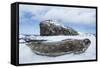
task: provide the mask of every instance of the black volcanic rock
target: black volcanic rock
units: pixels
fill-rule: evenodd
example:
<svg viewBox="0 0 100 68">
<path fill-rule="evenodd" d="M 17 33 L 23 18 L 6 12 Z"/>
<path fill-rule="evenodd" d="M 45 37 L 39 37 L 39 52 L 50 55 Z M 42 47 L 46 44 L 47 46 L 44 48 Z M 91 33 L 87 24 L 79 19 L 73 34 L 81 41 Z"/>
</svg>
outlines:
<svg viewBox="0 0 100 68">
<path fill-rule="evenodd" d="M 43 36 L 47 36 L 60 35 L 78 35 L 78 32 L 73 29 L 69 27 L 64 27 L 60 25 L 56 25 L 55 23 L 51 23 L 54 21 L 50 20 L 44 20 L 46 21 L 42 21 L 40 24 L 40 35 Z"/>
</svg>

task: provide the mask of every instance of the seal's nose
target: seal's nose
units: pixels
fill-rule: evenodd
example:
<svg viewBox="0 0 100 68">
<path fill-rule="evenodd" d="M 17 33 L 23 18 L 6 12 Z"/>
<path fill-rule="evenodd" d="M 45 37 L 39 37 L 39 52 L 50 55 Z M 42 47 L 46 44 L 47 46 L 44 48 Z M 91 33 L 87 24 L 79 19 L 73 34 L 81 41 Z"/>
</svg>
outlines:
<svg viewBox="0 0 100 68">
<path fill-rule="evenodd" d="M 90 44 L 92 42 L 88 39 L 84 39 L 83 42 L 85 42 L 86 45 Z"/>
</svg>

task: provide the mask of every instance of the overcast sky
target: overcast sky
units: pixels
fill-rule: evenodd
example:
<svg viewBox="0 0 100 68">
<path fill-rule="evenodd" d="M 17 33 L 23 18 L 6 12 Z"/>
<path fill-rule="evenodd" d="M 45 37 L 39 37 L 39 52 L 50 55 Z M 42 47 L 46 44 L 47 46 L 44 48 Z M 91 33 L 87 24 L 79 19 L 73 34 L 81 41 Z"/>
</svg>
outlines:
<svg viewBox="0 0 100 68">
<path fill-rule="evenodd" d="M 19 33 L 34 34 L 39 34 L 40 30 L 39 28 L 39 24 L 41 21 L 50 19 L 58 21 L 57 23 L 65 26 L 65 27 L 69 26 L 78 31 L 78 32 L 87 33 L 95 33 L 96 23 L 96 10 L 92 8 L 93 9 L 89 8 L 83 8 L 67 7 L 58 7 L 46 6 L 30 5 L 20 5 L 19 8 L 19 29 L 20 27 L 19 31 L 20 31 Z"/>
</svg>

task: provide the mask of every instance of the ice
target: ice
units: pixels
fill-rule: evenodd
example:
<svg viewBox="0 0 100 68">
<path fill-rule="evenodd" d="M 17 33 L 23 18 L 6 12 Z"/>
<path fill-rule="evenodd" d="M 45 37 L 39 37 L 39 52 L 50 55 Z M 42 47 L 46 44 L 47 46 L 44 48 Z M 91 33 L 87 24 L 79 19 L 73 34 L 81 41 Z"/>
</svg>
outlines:
<svg viewBox="0 0 100 68">
<path fill-rule="evenodd" d="M 95 49 L 96 45 L 96 39 L 94 35 L 84 34 L 80 35 L 74 36 L 62 36 L 64 35 L 56 36 L 32 36 L 32 39 L 39 39 L 37 40 L 44 39 L 42 40 L 46 39 L 48 41 L 46 42 L 51 42 L 60 41 L 60 40 L 72 38 L 73 39 L 83 39 L 87 38 L 91 40 L 91 44 L 87 50 L 86 49 L 85 53 L 80 54 L 78 55 L 72 54 L 68 54 L 56 57 L 52 57 L 44 56 L 37 55 L 33 52 L 31 50 L 26 44 L 19 44 L 19 62 L 20 64 L 35 63 L 49 62 L 53 62 L 66 61 L 71 61 L 86 60 L 91 60 L 96 59 L 96 47 Z"/>
</svg>

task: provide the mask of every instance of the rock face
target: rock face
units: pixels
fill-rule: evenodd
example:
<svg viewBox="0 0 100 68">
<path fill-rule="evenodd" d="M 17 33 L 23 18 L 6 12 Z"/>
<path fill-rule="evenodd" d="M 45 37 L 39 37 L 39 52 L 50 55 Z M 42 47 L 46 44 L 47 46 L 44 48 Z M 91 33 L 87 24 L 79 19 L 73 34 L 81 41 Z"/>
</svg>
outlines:
<svg viewBox="0 0 100 68">
<path fill-rule="evenodd" d="M 37 42 L 39 41 L 34 41 L 28 44 L 28 45 L 32 50 L 33 52 L 39 55 L 48 56 L 54 57 L 62 55 L 71 53 L 78 54 L 84 53 L 87 49 L 91 43 L 92 42 L 88 39 L 81 39 L 83 40 L 75 39 L 67 39 L 57 42 L 42 42 L 44 41 L 39 42 L 41 41 Z"/>
<path fill-rule="evenodd" d="M 78 32 L 73 29 L 69 27 L 64 27 L 60 25 L 53 23 L 55 21 L 49 20 L 44 20 L 46 21 L 42 21 L 40 24 L 40 35 L 43 36 L 47 36 L 60 35 L 78 35 Z"/>
</svg>

